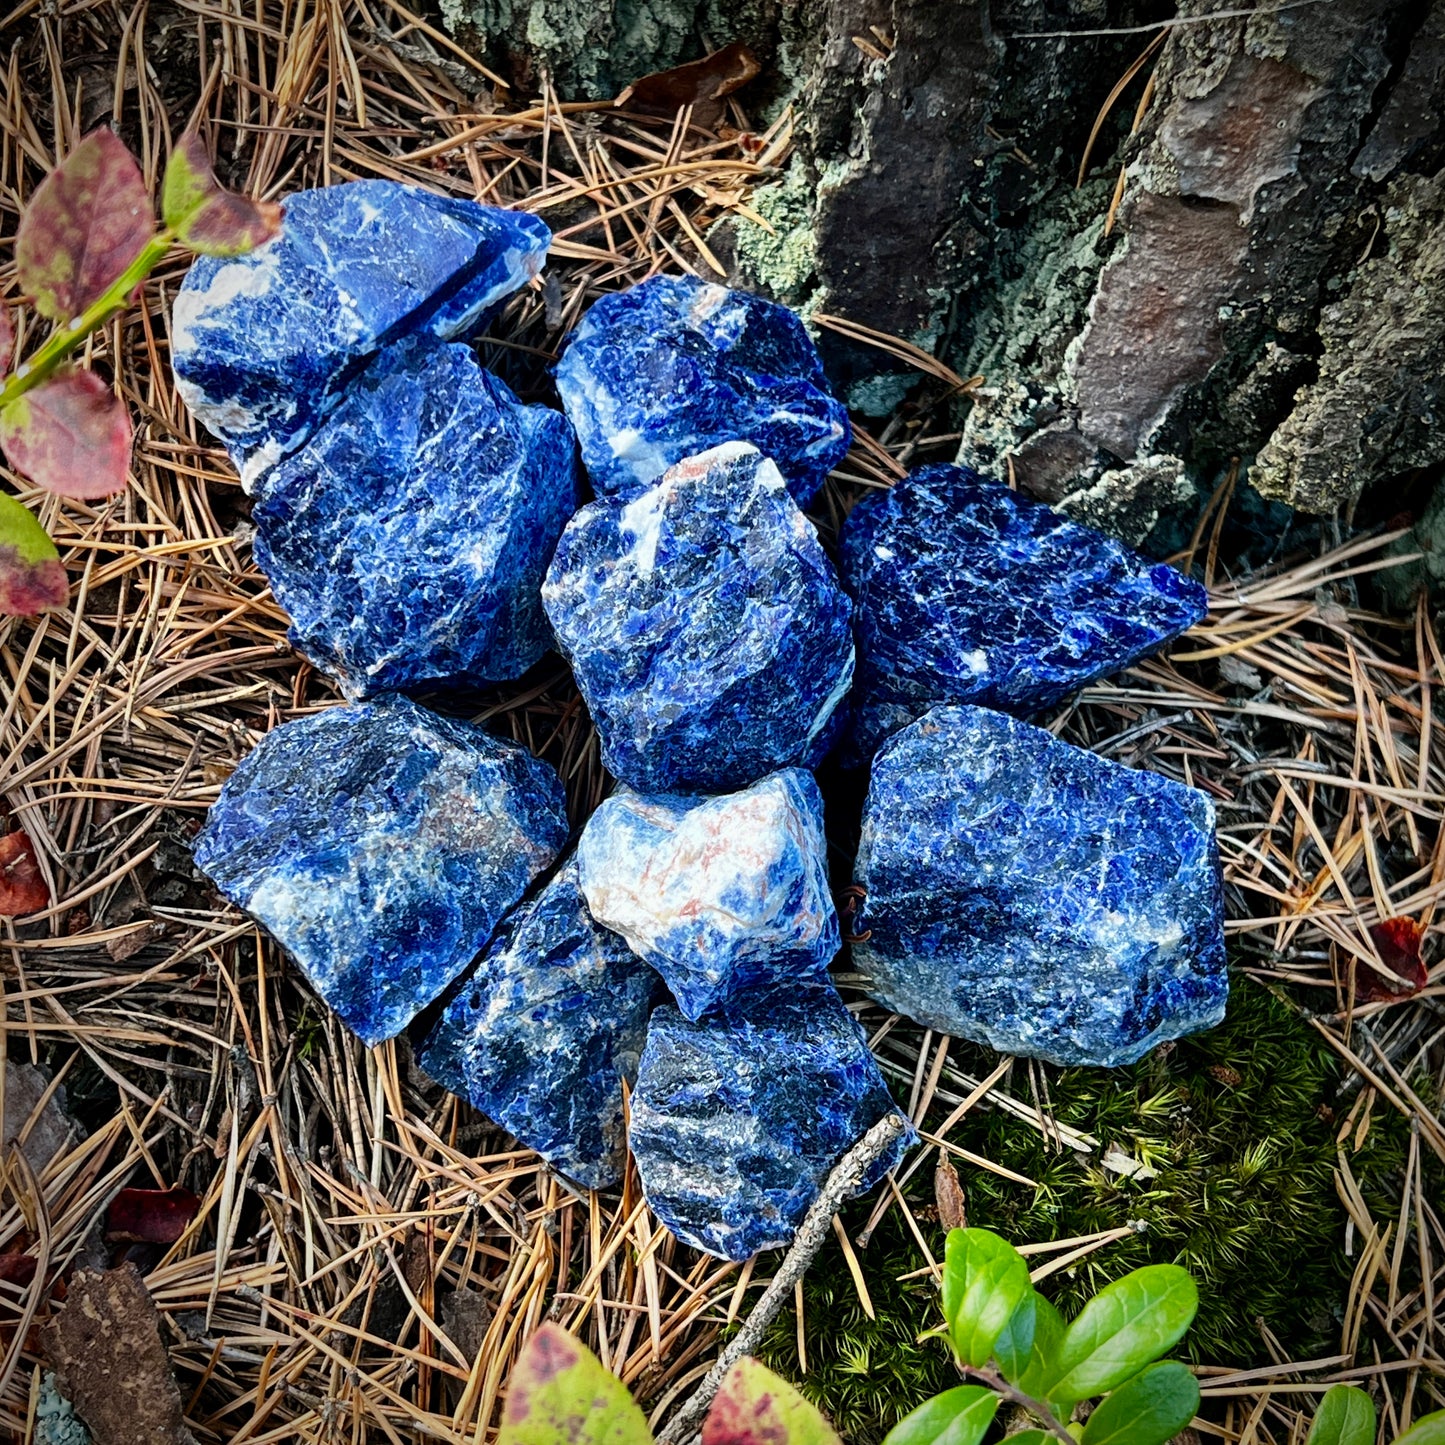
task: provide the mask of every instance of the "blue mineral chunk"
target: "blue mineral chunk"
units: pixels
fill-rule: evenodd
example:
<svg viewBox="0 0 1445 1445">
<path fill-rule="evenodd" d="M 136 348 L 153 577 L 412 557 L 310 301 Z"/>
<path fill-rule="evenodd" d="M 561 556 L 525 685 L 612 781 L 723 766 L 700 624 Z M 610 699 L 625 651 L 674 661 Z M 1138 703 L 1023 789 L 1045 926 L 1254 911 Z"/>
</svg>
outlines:
<svg viewBox="0 0 1445 1445">
<path fill-rule="evenodd" d="M 463 335 L 540 270 L 551 236 L 545 224 L 530 215 L 445 197 L 389 181 L 367 180 L 293 194 L 286 199 L 282 234 L 251 253 L 235 258 L 200 257 L 193 263 L 173 307 L 171 345 L 178 390 L 197 418 L 225 442 L 248 484 L 307 437 L 350 379 L 379 350 L 404 335 L 423 332 L 443 338 Z"/>
<path fill-rule="evenodd" d="M 921 1024 L 1011 1053 L 1072 1065 L 1131 1064 L 1158 1043 L 1211 1027 L 1223 1018 L 1227 998 L 1222 889 L 1212 802 L 1203 793 L 1157 774 L 1127 768 L 1058 740 L 1048 732 L 995 711 L 941 706 L 893 736 L 874 758 L 854 878 L 867 895 L 856 928 L 869 935 L 852 952 L 874 998 Z"/>
<path fill-rule="evenodd" d="M 224 784 L 195 846 L 196 863 L 230 899 L 251 914 L 289 951 L 326 1004 L 369 1046 L 396 1035 L 470 964 L 504 914 L 560 852 L 568 833 L 564 791 L 554 769 L 472 724 L 430 713 L 401 696 L 333 708 L 286 723 L 267 734 Z"/>
<path fill-rule="evenodd" d="M 539 894 L 511 912 L 470 976 L 466 977 L 420 1047 L 417 1059 L 425 1073 L 493 1119 L 566 1176 L 587 1188 L 604 1188 L 619 1179 L 625 1159 L 624 1079 L 630 1088 L 635 1080 L 651 1010 L 662 990 L 659 978 L 616 935 L 592 922 L 579 890 L 576 858 L 568 860 Z"/>
<path fill-rule="evenodd" d="M 602 296 L 585 314 L 555 371 L 564 406 L 578 432 L 584 463 L 598 493 L 634 496 L 682 459 L 732 440 L 750 441 L 777 464 L 798 504 L 806 506 L 847 451 L 851 434 L 845 408 L 830 394 L 815 347 L 797 316 L 785 307 L 756 296 L 692 278 L 657 276 L 625 291 Z"/>
<path fill-rule="evenodd" d="M 895 1107 L 863 1033 L 826 977 L 789 980 L 733 1000 L 694 1023 L 668 1005 L 654 1012 L 632 1102 L 630 1143 L 650 1209 L 680 1240 L 712 1254 L 740 1261 L 760 1250 L 786 1246 L 832 1168 L 859 1138 Z M 870 1170 L 861 1187 L 867 1189 L 894 1168 L 913 1141 L 912 1130 Z"/>
<path fill-rule="evenodd" d="M 640 795 L 624 788 L 602 803 L 588 822 L 578 848 L 582 890 L 594 919 L 621 935 L 633 951 L 661 973 L 683 1015 L 693 1021 L 722 1000 L 786 978 L 822 974 L 840 948 L 839 926 L 829 887 L 821 794 L 811 773 L 795 768 L 774 773 L 745 791 L 719 796 Z"/>
<path fill-rule="evenodd" d="M 1207 613 L 1207 591 L 1194 580 L 959 465 L 922 467 L 890 490 L 865 497 L 850 513 L 841 541 L 843 579 L 856 601 L 859 673 L 853 759 L 864 763 L 884 737 L 939 703 L 970 703 L 1022 715 L 1049 706 L 1093 680 L 1127 667 L 1195 624 Z"/>
<path fill-rule="evenodd" d="M 811 763 L 829 717 L 850 686 L 854 667 L 849 606 L 812 525 L 793 502 L 775 466 L 746 443 L 731 443 L 675 465 L 658 485 L 631 499 L 601 498 L 578 513 L 563 532 L 543 587 L 543 604 L 599 731 L 603 761 L 615 775 L 642 793 L 723 792 L 747 786 L 780 767 Z"/>
<path fill-rule="evenodd" d="M 481 367 L 467 346 L 416 338 L 387 349 L 351 386 L 336 409 L 303 446 L 264 477 L 254 511 L 256 560 L 292 619 L 291 639 L 319 668 L 337 676 L 352 697 L 428 684 L 513 680 L 552 645 L 539 587 L 557 539 L 576 507 L 578 482 L 572 429 L 558 412 L 522 404 L 501 380 Z"/>
</svg>

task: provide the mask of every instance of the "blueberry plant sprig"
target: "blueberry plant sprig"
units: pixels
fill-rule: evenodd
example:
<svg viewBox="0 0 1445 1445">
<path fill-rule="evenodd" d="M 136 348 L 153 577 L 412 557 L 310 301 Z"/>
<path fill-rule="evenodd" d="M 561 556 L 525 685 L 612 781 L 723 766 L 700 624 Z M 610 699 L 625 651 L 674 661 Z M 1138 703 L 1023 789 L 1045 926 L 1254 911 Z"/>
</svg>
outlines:
<svg viewBox="0 0 1445 1445">
<path fill-rule="evenodd" d="M 1067 1325 L 1049 1301 L 1034 1291 L 1024 1258 L 1000 1236 L 984 1229 L 953 1229 L 947 1239 L 942 1283 L 943 1329 L 961 1373 L 971 1382 L 942 1393 L 910 1414 L 891 1431 L 884 1445 L 979 1445 L 1003 1402 L 1014 1404 L 1029 1420 L 1005 1439 L 1019 1445 L 1162 1445 L 1187 1426 L 1198 1408 L 1200 1392 L 1192 1373 L 1180 1362 L 1159 1360 L 1184 1336 L 1198 1309 L 1198 1291 L 1188 1271 L 1171 1264 L 1146 1266 L 1103 1288 Z M 1076 1406 L 1103 1396 L 1082 1425 L 1071 1421 Z"/>
<path fill-rule="evenodd" d="M 0 448 L 12 467 L 37 485 L 62 496 L 94 501 L 124 488 L 134 434 L 125 404 L 98 375 L 73 363 L 72 356 L 88 337 L 126 308 L 147 276 L 177 243 L 199 254 L 234 257 L 275 236 L 281 224 L 281 207 L 226 192 L 217 182 L 197 129 L 183 134 L 169 158 L 162 184 L 162 223 L 157 226 L 146 183 L 134 158 L 112 131 L 103 127 L 86 136 L 36 190 L 21 219 L 14 244 L 17 283 L 38 317 L 53 324 L 48 337 L 12 370 L 16 331 L 8 308 L 0 307 Z M 0 615 L 29 615 L 65 602 L 68 584 L 55 547 L 35 516 L 15 498 L 0 492 Z"/>
</svg>

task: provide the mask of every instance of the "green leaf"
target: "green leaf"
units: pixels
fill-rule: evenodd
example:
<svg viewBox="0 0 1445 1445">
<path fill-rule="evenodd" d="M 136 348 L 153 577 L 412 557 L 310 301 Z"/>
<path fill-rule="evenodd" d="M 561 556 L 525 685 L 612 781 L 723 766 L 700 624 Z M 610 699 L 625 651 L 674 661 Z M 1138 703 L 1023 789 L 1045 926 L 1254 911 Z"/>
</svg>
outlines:
<svg viewBox="0 0 1445 1445">
<path fill-rule="evenodd" d="M 148 190 L 135 159 L 112 131 L 103 127 L 86 136 L 36 190 L 20 219 L 15 242 L 16 277 L 40 314 L 54 321 L 68 321 L 101 295 L 139 254 L 156 230 Z"/>
<path fill-rule="evenodd" d="M 1056 1438 L 1048 1431 L 1037 1428 L 1027 1428 L 1004 1436 L 1005 1445 L 1047 1445 Z"/>
<path fill-rule="evenodd" d="M 1178 1265 L 1164 1264 L 1139 1268 L 1098 1292 L 1066 1330 L 1058 1350 L 1056 1373 L 1046 1389 L 1049 1399 L 1077 1402 L 1113 1389 L 1178 1343 L 1191 1323 L 1198 1309 L 1198 1290 L 1190 1274 Z"/>
<path fill-rule="evenodd" d="M 728 1372 L 711 1406 L 701 1432 L 702 1445 L 841 1445 L 840 1439 L 822 1414 L 792 1386 L 751 1357 L 742 1357 Z"/>
<path fill-rule="evenodd" d="M 912 1412 L 896 1425 L 885 1438 L 884 1445 L 977 1445 L 992 1421 L 1001 1399 L 992 1390 L 979 1386 L 961 1386 L 942 1393 Z"/>
<path fill-rule="evenodd" d="M 0 615 L 29 616 L 50 608 L 64 606 L 68 598 L 68 580 L 54 544 L 34 514 L 14 498 L 0 492 Z"/>
<path fill-rule="evenodd" d="M 1015 1382 L 1026 1370 L 1032 1355 L 1032 1348 L 1037 1328 L 1037 1297 L 1031 1288 L 1029 1292 L 1017 1306 L 994 1345 L 993 1354 L 1005 1378 Z"/>
<path fill-rule="evenodd" d="M 545 1323 L 525 1344 L 511 1376 L 497 1445 L 651 1445 L 652 1437 L 644 1415 L 620 1381 L 605 1369 L 588 1349 L 558 1325 Z"/>
<path fill-rule="evenodd" d="M 954 1350 L 963 1362 L 976 1368 L 985 1365 L 1016 1310 L 1032 1291 L 1026 1263 L 1013 1247 L 992 1231 L 976 1228 L 951 1230 L 947 1237 L 942 1294 L 943 1308 Z M 1013 1341 L 1012 1348 L 1021 1348 L 1021 1341 Z"/>
<path fill-rule="evenodd" d="M 1044 1296 L 1034 1293 L 1035 1328 L 1028 1359 L 1022 1372 L 1017 1378 L 1004 1374 L 1022 1391 L 1036 1398 L 1045 1398 L 1048 1381 L 1055 1376 L 1058 1348 L 1065 1331 L 1065 1324 L 1057 1309 Z"/>
<path fill-rule="evenodd" d="M 100 378 L 88 370 L 64 368 L 0 409 L 0 446 L 13 467 L 38 485 L 63 496 L 91 500 L 106 497 L 124 488 L 130 460 L 133 432 L 126 407 Z"/>
<path fill-rule="evenodd" d="M 1376 1409 L 1370 1396 L 1361 1388 L 1338 1384 L 1331 1387 L 1322 1398 L 1307 1436 L 1306 1445 L 1374 1445 L 1376 1429 Z"/>
<path fill-rule="evenodd" d="M 162 217 L 184 245 L 201 254 L 224 257 L 249 252 L 279 233 L 283 209 L 275 203 L 255 201 L 223 189 L 214 175 L 204 143 L 195 129 L 188 129 L 179 140 L 167 163 L 162 190 Z"/>
<path fill-rule="evenodd" d="M 1149 1366 L 1110 1393 L 1091 1414 L 1082 1433 L 1082 1445 L 1162 1445 L 1185 1428 L 1197 1413 L 1201 1393 L 1194 1377 L 1184 1364 L 1170 1361 Z"/>
<path fill-rule="evenodd" d="M 1423 1417 L 1395 1441 L 1395 1445 L 1445 1445 L 1445 1410 L 1434 1412 Z"/>
</svg>

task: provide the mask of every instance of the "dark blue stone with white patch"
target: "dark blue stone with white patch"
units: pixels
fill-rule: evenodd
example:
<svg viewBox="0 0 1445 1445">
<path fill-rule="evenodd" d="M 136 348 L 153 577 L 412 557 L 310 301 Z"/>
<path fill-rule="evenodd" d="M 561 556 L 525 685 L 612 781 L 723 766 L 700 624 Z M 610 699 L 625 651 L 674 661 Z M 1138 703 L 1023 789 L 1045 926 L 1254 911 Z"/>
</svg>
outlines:
<svg viewBox="0 0 1445 1445">
<path fill-rule="evenodd" d="M 553 548 L 579 497 L 572 429 L 559 413 L 520 402 L 503 382 L 481 367 L 468 347 L 414 338 L 390 348 L 353 382 L 342 401 L 306 444 L 264 477 L 254 513 L 256 559 L 292 619 L 291 640 L 320 668 L 337 676 L 352 697 L 429 684 L 513 680 L 538 660 L 551 644 L 539 587 Z"/>
<path fill-rule="evenodd" d="M 825 726 L 850 685 L 854 668 L 849 606 L 809 519 L 798 510 L 773 463 L 745 444 L 733 443 L 678 464 L 653 488 L 631 499 L 602 498 L 577 513 L 562 535 L 543 586 L 543 604 L 597 726 L 604 762 L 615 775 L 643 793 L 724 792 L 747 786 L 778 768 L 812 762 Z"/>
<path fill-rule="evenodd" d="M 1125 768 L 1006 715 L 976 707 L 939 707 L 893 736 L 875 755 L 854 877 L 867 894 L 856 927 L 870 935 L 852 953 L 873 998 L 921 1024 L 1011 1053 L 1072 1065 L 1131 1064 L 1156 1044 L 1211 1027 L 1223 1018 L 1227 999 L 1222 890 L 1213 805 L 1205 794 L 1157 774 Z"/>
<path fill-rule="evenodd" d="M 840 948 L 840 927 L 830 891 L 822 796 L 811 773 L 792 767 L 772 774 L 746 790 L 718 796 L 640 795 L 622 787 L 600 805 L 588 821 L 578 847 L 581 886 L 593 917 L 624 937 L 633 950 L 661 973 L 684 1016 L 695 1020 L 721 1000 L 783 978 L 822 975 Z"/>
<path fill-rule="evenodd" d="M 281 235 L 254 251 L 236 258 L 197 258 L 173 305 L 171 345 L 178 390 L 197 418 L 225 442 L 247 485 L 306 438 L 348 382 L 380 349 L 405 335 L 421 332 L 445 339 L 466 334 L 541 269 L 551 232 L 531 215 L 454 199 L 390 181 L 364 180 L 287 196 Z"/>
<path fill-rule="evenodd" d="M 654 1013 L 632 1103 L 630 1142 L 650 1209 L 682 1241 L 723 1258 L 744 1260 L 759 1250 L 786 1247 L 832 1168 L 870 1127 L 896 1109 L 862 1031 L 827 978 L 789 980 L 770 990 L 752 991 L 692 1023 L 668 1005 Z M 861 1185 L 864 1191 L 894 1168 L 913 1139 L 909 1136 L 881 1158 Z"/>
<path fill-rule="evenodd" d="M 585 314 L 555 371 L 558 390 L 579 437 L 584 462 L 597 492 L 631 496 L 653 483 L 675 462 L 728 441 L 749 441 L 777 464 L 797 502 L 805 507 L 847 451 L 851 434 L 845 408 L 829 392 L 817 351 L 798 317 L 785 307 L 753 295 L 687 277 L 654 277 L 628 290 L 603 296 Z"/>
<path fill-rule="evenodd" d="M 634 1083 L 652 1006 L 663 993 L 659 977 L 614 934 L 592 921 L 579 890 L 576 860 L 569 860 L 536 896 L 515 908 L 421 1045 L 417 1060 L 429 1075 L 488 1115 L 566 1176 L 587 1188 L 604 1188 L 619 1179 L 625 1158 L 623 1082 Z"/>
<path fill-rule="evenodd" d="M 401 696 L 325 710 L 284 724 L 266 735 L 224 784 L 195 846 L 195 861 L 227 897 L 251 914 L 289 951 L 326 1004 L 369 1046 L 396 1035 L 467 967 L 505 913 L 565 845 L 568 829 L 562 784 L 552 768 L 472 724 L 430 713 Z"/>
<path fill-rule="evenodd" d="M 1159 648 L 1200 620 L 1209 607 L 1205 588 L 1166 564 L 1155 563 L 1098 532 L 958 465 L 922 467 L 887 492 L 873 493 L 853 508 L 842 534 L 841 561 L 844 583 L 855 598 L 859 668 L 851 761 L 865 762 L 884 737 L 939 703 L 969 703 L 1023 715 L 1051 705 L 1095 679 L 1117 672 Z"/>
</svg>

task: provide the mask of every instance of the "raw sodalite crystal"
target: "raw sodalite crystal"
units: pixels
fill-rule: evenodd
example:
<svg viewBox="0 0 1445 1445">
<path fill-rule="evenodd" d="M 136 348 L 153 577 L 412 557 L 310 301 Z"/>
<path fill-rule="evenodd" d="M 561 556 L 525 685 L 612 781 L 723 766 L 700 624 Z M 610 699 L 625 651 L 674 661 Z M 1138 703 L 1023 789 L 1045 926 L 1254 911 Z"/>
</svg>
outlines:
<svg viewBox="0 0 1445 1445">
<path fill-rule="evenodd" d="M 413 338 L 386 350 L 357 380 L 307 443 L 263 477 L 254 513 L 256 559 L 292 620 L 291 641 L 320 668 L 337 676 L 353 697 L 432 683 L 512 680 L 537 661 L 552 642 L 540 599 L 540 584 L 559 534 L 577 506 L 577 474 L 572 430 L 559 412 L 520 403 L 504 383 L 481 367 L 467 346 Z"/>
<path fill-rule="evenodd" d="M 584 463 L 598 493 L 630 496 L 651 485 L 673 464 L 729 440 L 749 441 L 777 464 L 798 504 L 805 507 L 849 448 L 850 430 L 845 408 L 830 394 L 815 347 L 797 316 L 787 308 L 753 295 L 687 277 L 654 277 L 628 290 L 601 297 L 584 316 L 555 371 L 558 390 L 579 437 Z"/>
<path fill-rule="evenodd" d="M 327 1005 L 369 1046 L 396 1035 L 472 961 L 503 915 L 559 853 L 568 835 L 564 792 L 555 771 L 516 745 L 495 738 L 473 724 L 429 713 L 403 697 L 388 697 L 297 719 L 271 731 L 227 779 L 194 848 L 196 863 L 230 899 L 256 918 L 289 951 Z"/>
<path fill-rule="evenodd" d="M 854 761 L 866 762 L 883 738 L 939 703 L 969 703 L 1023 715 L 1049 706 L 1086 684 L 1130 665 L 1198 622 L 1208 610 L 1206 590 L 1187 577 L 959 465 L 921 467 L 887 492 L 871 494 L 854 507 L 842 532 L 841 561 L 844 583 L 855 599 L 860 678 L 855 692 Z"/>
<path fill-rule="evenodd" d="M 389 181 L 367 180 L 297 193 L 287 198 L 281 235 L 251 253 L 235 258 L 197 258 L 173 305 L 171 345 L 178 390 L 196 417 L 225 442 L 247 485 L 307 437 L 347 383 L 378 351 L 406 334 L 423 333 L 446 339 L 463 334 L 540 271 L 551 235 L 544 223 L 530 215 L 453 199 Z"/>
<path fill-rule="evenodd" d="M 939 707 L 893 736 L 874 758 L 855 875 L 867 896 L 856 927 L 872 933 L 852 953 L 875 999 L 918 1023 L 1007 1052 L 1070 1065 L 1127 1065 L 1158 1044 L 1218 1024 L 1227 1000 L 1222 891 L 1212 804 L 1205 794 L 1157 774 L 1125 768 L 1006 715 L 976 707 Z"/>
<path fill-rule="evenodd" d="M 622 1082 L 634 1083 L 651 1009 L 662 988 L 656 974 L 613 933 L 593 922 L 581 897 L 576 859 L 567 862 L 536 897 L 518 906 L 506 919 L 470 977 L 465 979 L 418 1051 L 419 1065 L 443 1086 L 466 1099 L 584 1188 L 602 1188 L 617 1181 L 625 1158 L 625 1126 Z"/>
<path fill-rule="evenodd" d="M 543 604 L 598 728 L 604 762 L 615 775 L 642 793 L 723 792 L 747 786 L 778 768 L 814 761 L 821 733 L 853 679 L 850 607 L 811 524 L 789 495 L 776 467 L 749 445 L 733 442 L 679 463 L 653 488 L 631 499 L 603 498 L 581 510 L 564 530 L 543 586 Z"/>
<path fill-rule="evenodd" d="M 630 1142 L 650 1209 L 684 1242 L 721 1257 L 743 1261 L 759 1250 L 786 1246 L 832 1167 L 865 1132 L 895 1107 L 861 1030 L 827 978 L 792 979 L 728 1002 L 694 1023 L 668 1005 L 655 1010 L 632 1101 Z M 895 1167 L 913 1139 L 905 1138 L 878 1162 L 861 1187 L 866 1190 Z"/>
<path fill-rule="evenodd" d="M 684 1017 L 694 1021 L 719 1001 L 784 979 L 821 975 L 840 948 L 839 926 L 829 890 L 822 799 L 813 776 L 799 768 L 774 773 L 743 792 L 720 796 L 641 796 L 625 788 L 604 801 L 588 822 L 578 849 L 582 890 L 593 918 L 620 934 L 635 953 L 660 972 Z"/>
</svg>

